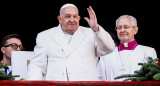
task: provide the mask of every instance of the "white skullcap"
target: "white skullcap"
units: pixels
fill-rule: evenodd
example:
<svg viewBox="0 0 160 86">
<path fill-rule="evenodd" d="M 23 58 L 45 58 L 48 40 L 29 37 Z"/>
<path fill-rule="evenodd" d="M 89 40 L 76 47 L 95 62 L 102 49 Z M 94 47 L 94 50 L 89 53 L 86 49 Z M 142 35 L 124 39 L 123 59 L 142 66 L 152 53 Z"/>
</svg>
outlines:
<svg viewBox="0 0 160 86">
<path fill-rule="evenodd" d="M 66 4 L 65 4 L 61 7 L 60 11 L 61 13 L 61 10 L 67 7 L 71 7 L 69 6 L 74 7 L 78 10 L 78 8 L 73 4 L 68 4 L 70 3 Z"/>
</svg>

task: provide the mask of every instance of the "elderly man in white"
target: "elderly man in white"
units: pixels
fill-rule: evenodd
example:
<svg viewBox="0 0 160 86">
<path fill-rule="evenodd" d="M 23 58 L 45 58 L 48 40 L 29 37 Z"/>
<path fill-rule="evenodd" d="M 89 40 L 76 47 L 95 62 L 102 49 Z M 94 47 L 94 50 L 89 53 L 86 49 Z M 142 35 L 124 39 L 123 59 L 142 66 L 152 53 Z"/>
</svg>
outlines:
<svg viewBox="0 0 160 86">
<path fill-rule="evenodd" d="M 80 18 L 77 7 L 75 5 L 71 4 L 66 4 L 61 7 L 60 11 L 60 15 L 57 17 L 59 22 L 59 25 L 50 29 L 44 31 L 38 34 L 36 41 L 36 45 L 34 51 L 35 55 L 31 61 L 28 67 L 28 79 L 31 80 L 43 80 L 66 81 L 98 81 L 98 72 L 96 68 L 96 57 L 97 57 L 111 53 L 114 50 L 115 46 L 114 42 L 109 33 L 104 30 L 100 25 L 98 25 L 96 16 L 93 10 L 90 5 L 87 9 L 89 14 L 90 19 L 86 17 L 84 18 L 88 23 L 90 27 L 90 28 L 79 26 L 79 22 Z"/>
<path fill-rule="evenodd" d="M 114 78 L 123 74 L 134 74 L 134 71 L 138 70 L 142 67 L 141 66 L 137 64 L 140 63 L 146 62 L 146 58 L 151 57 L 154 59 L 158 57 L 157 56 L 155 49 L 150 47 L 141 45 L 137 43 L 134 37 L 137 33 L 138 32 L 137 21 L 133 16 L 127 15 L 123 15 L 119 17 L 116 22 L 116 27 L 117 35 L 120 41 L 120 45 L 115 48 L 115 49 L 112 53 L 105 56 L 101 57 L 97 67 L 98 67 L 99 74 L 99 78 L 102 80 L 107 81 L 121 81 L 125 79 L 119 79 L 115 80 Z"/>
</svg>

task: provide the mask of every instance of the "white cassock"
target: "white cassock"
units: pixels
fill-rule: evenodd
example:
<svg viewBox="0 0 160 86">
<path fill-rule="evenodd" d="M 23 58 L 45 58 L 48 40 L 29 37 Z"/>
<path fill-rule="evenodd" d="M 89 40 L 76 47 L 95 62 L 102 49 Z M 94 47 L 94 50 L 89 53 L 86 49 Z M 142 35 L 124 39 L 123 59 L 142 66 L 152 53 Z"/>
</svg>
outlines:
<svg viewBox="0 0 160 86">
<path fill-rule="evenodd" d="M 114 43 L 114 42 L 108 32 L 106 32 L 103 28 L 99 26 L 99 30 L 98 34 L 94 34 L 96 33 L 90 28 L 79 26 L 78 30 L 73 35 L 69 35 L 63 32 L 61 26 L 59 25 L 58 27 L 54 27 L 45 31 L 41 32 L 37 35 L 36 42 L 37 43 L 34 49 L 35 56 L 33 58 L 30 62 L 29 66 L 28 67 L 28 79 L 31 80 L 43 80 L 64 81 L 98 81 L 98 72 L 96 68 L 96 57 L 104 55 L 111 53 L 114 49 L 115 48 Z M 45 76 L 44 78 L 42 77 Z"/>
<path fill-rule="evenodd" d="M 155 49 L 153 48 L 141 45 L 137 45 L 134 50 L 126 50 L 118 51 L 118 47 L 116 47 L 114 51 L 110 54 L 106 55 L 102 57 L 100 57 L 100 60 L 97 66 L 99 74 L 99 78 L 104 81 L 122 81 L 126 78 L 121 79 L 117 79 L 115 80 L 114 78 L 123 74 L 134 74 L 134 71 L 138 70 L 142 67 L 137 63 L 142 63 L 146 62 L 146 58 L 148 57 L 152 57 L 153 59 L 157 58 L 157 55 Z"/>
</svg>

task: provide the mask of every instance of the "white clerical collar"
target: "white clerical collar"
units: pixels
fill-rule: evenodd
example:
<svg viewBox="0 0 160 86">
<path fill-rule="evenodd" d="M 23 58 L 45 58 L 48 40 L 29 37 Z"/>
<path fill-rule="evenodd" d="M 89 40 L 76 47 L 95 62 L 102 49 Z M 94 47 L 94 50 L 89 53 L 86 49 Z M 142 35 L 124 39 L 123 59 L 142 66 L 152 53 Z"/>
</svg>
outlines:
<svg viewBox="0 0 160 86">
<path fill-rule="evenodd" d="M 128 47 L 128 43 L 123 43 L 124 45 L 124 47 Z"/>
</svg>

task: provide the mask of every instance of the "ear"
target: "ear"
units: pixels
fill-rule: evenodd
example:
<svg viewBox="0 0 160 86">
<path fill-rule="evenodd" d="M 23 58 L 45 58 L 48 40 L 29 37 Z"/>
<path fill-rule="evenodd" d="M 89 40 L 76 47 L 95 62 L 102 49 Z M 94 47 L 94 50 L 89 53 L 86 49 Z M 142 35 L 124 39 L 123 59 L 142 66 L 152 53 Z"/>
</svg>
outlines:
<svg viewBox="0 0 160 86">
<path fill-rule="evenodd" d="M 135 33 L 134 34 L 136 35 L 138 31 L 138 26 L 133 29 L 135 29 Z"/>
<path fill-rule="evenodd" d="M 4 53 L 5 53 L 5 47 L 1 47 L 1 52 Z"/>
<path fill-rule="evenodd" d="M 79 15 L 79 22 L 81 18 Z"/>
<path fill-rule="evenodd" d="M 57 18 L 60 24 L 61 24 L 61 17 L 59 16 L 57 16 Z"/>
</svg>

